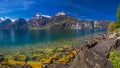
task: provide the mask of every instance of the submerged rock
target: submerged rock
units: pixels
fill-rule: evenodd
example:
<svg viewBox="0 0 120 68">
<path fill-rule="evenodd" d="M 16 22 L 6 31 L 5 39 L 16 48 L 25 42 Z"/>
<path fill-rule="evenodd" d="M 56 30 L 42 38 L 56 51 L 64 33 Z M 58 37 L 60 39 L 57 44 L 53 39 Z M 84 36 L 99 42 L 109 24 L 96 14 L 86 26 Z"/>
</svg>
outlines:
<svg viewBox="0 0 120 68">
<path fill-rule="evenodd" d="M 4 59 L 4 56 L 2 55 L 0 55 L 0 61 L 1 63 Z"/>
</svg>

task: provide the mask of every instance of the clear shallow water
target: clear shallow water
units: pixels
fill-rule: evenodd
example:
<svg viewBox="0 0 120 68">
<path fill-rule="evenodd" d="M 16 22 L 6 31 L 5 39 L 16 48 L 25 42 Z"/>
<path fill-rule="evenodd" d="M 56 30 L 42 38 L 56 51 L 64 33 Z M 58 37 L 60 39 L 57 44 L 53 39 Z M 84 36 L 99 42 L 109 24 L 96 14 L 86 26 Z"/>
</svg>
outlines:
<svg viewBox="0 0 120 68">
<path fill-rule="evenodd" d="M 59 40 L 59 42 L 62 43 L 60 40 L 64 40 L 65 41 L 69 40 L 70 42 L 70 39 L 76 39 L 73 41 L 77 41 L 82 42 L 77 38 L 81 38 L 79 39 L 84 40 L 86 37 L 86 40 L 91 38 L 92 36 L 93 35 L 97 33 L 107 32 L 106 31 L 106 29 L 101 29 L 103 30 L 98 29 L 96 30 L 85 30 L 87 31 L 79 30 L 55 30 L 57 31 L 53 30 L 55 31 L 50 30 L 52 31 L 46 30 L 33 30 L 29 31 L 17 30 L 0 30 L 0 47 L 9 46 L 15 46 L 13 47 L 18 46 L 23 46 L 27 45 L 27 46 L 31 45 L 44 43 L 51 42 L 51 45 L 54 41 Z M 40 45 L 41 47 L 43 46 L 41 45 Z"/>
</svg>

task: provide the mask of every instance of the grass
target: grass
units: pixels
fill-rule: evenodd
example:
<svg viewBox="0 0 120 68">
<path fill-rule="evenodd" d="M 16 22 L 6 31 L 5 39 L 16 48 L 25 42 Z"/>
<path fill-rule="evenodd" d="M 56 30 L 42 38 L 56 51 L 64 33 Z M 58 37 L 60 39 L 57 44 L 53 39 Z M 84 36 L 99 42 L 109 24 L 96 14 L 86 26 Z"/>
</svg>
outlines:
<svg viewBox="0 0 120 68">
<path fill-rule="evenodd" d="M 112 63 L 114 67 L 115 68 L 120 68 L 120 52 L 115 50 L 112 50 L 110 53 L 109 59 Z"/>
</svg>

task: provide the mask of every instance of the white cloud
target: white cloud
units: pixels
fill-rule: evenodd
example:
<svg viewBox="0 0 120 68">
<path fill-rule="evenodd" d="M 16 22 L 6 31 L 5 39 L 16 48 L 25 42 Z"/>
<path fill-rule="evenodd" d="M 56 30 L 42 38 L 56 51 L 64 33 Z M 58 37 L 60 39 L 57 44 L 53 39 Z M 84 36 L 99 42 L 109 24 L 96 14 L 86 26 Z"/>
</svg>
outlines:
<svg viewBox="0 0 120 68">
<path fill-rule="evenodd" d="M 26 0 L 4 0 L 0 1 L 0 14 L 6 13 L 19 10 L 27 10 L 28 9 L 30 5 L 35 4 L 35 2 L 34 1 Z"/>
</svg>

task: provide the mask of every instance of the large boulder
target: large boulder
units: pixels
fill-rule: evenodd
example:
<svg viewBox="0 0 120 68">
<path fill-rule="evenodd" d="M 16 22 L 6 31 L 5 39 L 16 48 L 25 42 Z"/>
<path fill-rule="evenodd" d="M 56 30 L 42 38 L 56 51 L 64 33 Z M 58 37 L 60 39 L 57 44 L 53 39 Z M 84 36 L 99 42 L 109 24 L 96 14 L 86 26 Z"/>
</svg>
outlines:
<svg viewBox="0 0 120 68">
<path fill-rule="evenodd" d="M 104 57 L 108 57 L 109 55 L 110 50 L 115 46 L 116 40 L 114 39 L 105 39 L 100 41 L 99 41 L 97 45 L 90 50 L 92 50 L 98 54 Z"/>
</svg>

